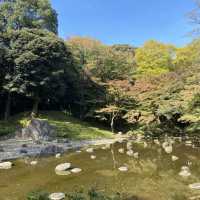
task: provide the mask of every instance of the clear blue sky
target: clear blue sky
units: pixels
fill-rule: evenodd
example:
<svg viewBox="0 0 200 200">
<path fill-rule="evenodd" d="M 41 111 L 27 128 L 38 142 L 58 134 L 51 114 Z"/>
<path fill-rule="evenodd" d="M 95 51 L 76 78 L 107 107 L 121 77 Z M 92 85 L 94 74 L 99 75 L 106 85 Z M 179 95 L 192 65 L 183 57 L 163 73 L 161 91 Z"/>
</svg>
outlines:
<svg viewBox="0 0 200 200">
<path fill-rule="evenodd" d="M 52 5 L 57 11 L 59 18 L 59 35 L 65 39 L 70 36 L 78 35 L 81 36 L 89 36 L 98 39 L 107 44 L 122 43 L 128 43 L 137 46 L 142 45 L 146 40 L 153 39 L 182 46 L 191 41 L 191 38 L 187 36 L 188 32 L 192 30 L 192 26 L 188 22 L 186 15 L 188 12 L 195 8 L 194 0 L 52 0 Z"/>
</svg>

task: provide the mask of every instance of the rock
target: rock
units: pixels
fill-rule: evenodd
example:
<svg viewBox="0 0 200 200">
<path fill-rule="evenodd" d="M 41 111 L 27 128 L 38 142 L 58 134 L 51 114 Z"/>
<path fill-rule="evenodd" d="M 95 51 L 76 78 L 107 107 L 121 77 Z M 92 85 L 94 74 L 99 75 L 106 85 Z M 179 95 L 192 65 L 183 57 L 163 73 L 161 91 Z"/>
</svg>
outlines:
<svg viewBox="0 0 200 200">
<path fill-rule="evenodd" d="M 93 148 L 90 148 L 86 149 L 86 152 L 91 153 L 95 152 L 94 151 L 94 149 Z"/>
<path fill-rule="evenodd" d="M 82 151 L 81 150 L 77 150 L 76 153 L 81 153 Z"/>
<path fill-rule="evenodd" d="M 55 171 L 65 171 L 69 169 L 70 169 L 71 165 L 71 163 L 63 163 L 58 165 L 57 165 L 55 169 Z"/>
<path fill-rule="evenodd" d="M 121 149 L 118 149 L 118 152 L 122 154 L 125 152 L 123 148 L 119 148 Z"/>
<path fill-rule="evenodd" d="M 167 146 L 164 148 L 165 152 L 169 154 L 172 153 L 173 149 L 171 145 L 169 146 Z"/>
<path fill-rule="evenodd" d="M 173 160 L 171 161 L 175 161 L 179 159 L 177 156 L 172 155 L 171 159 Z"/>
<path fill-rule="evenodd" d="M 144 148 L 147 148 L 148 145 L 145 141 L 143 145 L 144 145 Z"/>
<path fill-rule="evenodd" d="M 11 169 L 12 167 L 12 163 L 10 162 L 1 162 L 0 165 L 0 169 Z"/>
<path fill-rule="evenodd" d="M 139 153 L 137 152 L 133 154 L 134 158 L 138 159 L 139 157 Z"/>
<path fill-rule="evenodd" d="M 31 161 L 30 164 L 31 165 L 33 166 L 38 164 L 38 161 Z"/>
<path fill-rule="evenodd" d="M 189 187 L 191 189 L 200 190 L 200 183 L 192 183 L 194 184 L 190 184 Z"/>
<path fill-rule="evenodd" d="M 189 177 L 191 174 L 189 167 L 185 166 L 183 166 L 182 165 L 181 170 L 179 173 L 180 176 L 185 177 Z"/>
<path fill-rule="evenodd" d="M 48 121 L 39 119 L 32 119 L 27 127 L 22 129 L 21 131 L 17 131 L 16 133 L 16 137 L 22 139 L 30 139 L 34 141 L 38 141 L 42 140 L 46 141 L 51 140 L 55 137 L 55 129 L 50 125 L 49 125 Z"/>
<path fill-rule="evenodd" d="M 60 152 L 59 154 L 58 152 L 55 156 L 56 158 L 60 158 L 61 156 Z"/>
<path fill-rule="evenodd" d="M 129 156 L 133 156 L 134 154 L 133 150 L 130 150 L 125 153 Z"/>
<path fill-rule="evenodd" d="M 131 150 L 132 148 L 132 143 L 131 142 L 127 142 L 127 146 L 126 144 L 128 150 Z"/>
<path fill-rule="evenodd" d="M 92 159 L 96 159 L 96 156 L 95 155 L 91 155 L 90 158 Z"/>
<path fill-rule="evenodd" d="M 61 200 L 65 199 L 65 194 L 63 193 L 53 193 L 49 195 L 49 199 L 52 200 Z"/>
<path fill-rule="evenodd" d="M 46 147 L 41 150 L 40 154 L 41 156 L 50 155 L 54 155 L 58 153 L 64 153 L 64 149 L 61 147 L 54 145 L 50 145 Z"/>
<path fill-rule="evenodd" d="M 158 139 L 154 139 L 154 143 L 158 145 L 160 145 L 160 141 Z"/>
<path fill-rule="evenodd" d="M 120 170 L 118 171 L 124 172 L 128 171 L 128 168 L 126 166 L 123 166 L 118 168 Z"/>
<path fill-rule="evenodd" d="M 70 171 L 73 173 L 79 173 L 83 170 L 79 168 L 78 168 L 74 168 Z"/>
</svg>

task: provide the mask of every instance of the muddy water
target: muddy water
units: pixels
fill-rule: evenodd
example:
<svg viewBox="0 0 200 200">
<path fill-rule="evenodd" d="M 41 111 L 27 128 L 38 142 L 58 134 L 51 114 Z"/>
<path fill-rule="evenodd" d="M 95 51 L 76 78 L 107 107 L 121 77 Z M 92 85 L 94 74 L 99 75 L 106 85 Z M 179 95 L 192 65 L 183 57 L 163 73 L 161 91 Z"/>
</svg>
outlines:
<svg viewBox="0 0 200 200">
<path fill-rule="evenodd" d="M 81 153 L 74 152 L 68 153 L 58 159 L 53 157 L 38 159 L 38 164 L 35 166 L 31 166 L 25 163 L 24 160 L 16 160 L 12 169 L 0 171 L 0 200 L 23 200 L 28 192 L 40 189 L 50 192 L 69 192 L 73 191 L 77 188 L 83 188 L 86 190 L 94 186 L 108 193 L 118 192 L 123 193 L 136 195 L 139 199 L 152 200 L 183 200 L 190 197 L 200 195 L 200 191 L 191 190 L 188 186 L 190 183 L 200 182 L 200 148 L 194 148 L 183 143 L 176 142 L 173 146 L 173 151 L 170 155 L 165 152 L 160 145 L 149 142 L 147 147 L 145 149 L 143 144 L 132 143 L 132 148 L 135 152 L 139 152 L 139 158 L 129 157 L 126 153 L 122 154 L 118 152 L 118 148 L 124 148 L 126 151 L 126 143 L 127 142 L 112 144 L 110 149 L 103 150 L 100 147 L 94 151 L 93 155 L 97 155 L 95 161 L 90 158 L 91 154 L 83 150 Z M 82 169 L 82 172 L 78 174 L 73 174 L 66 176 L 59 176 L 55 174 L 54 170 L 57 165 L 64 162 L 70 162 L 74 167 L 78 167 Z M 178 174 L 182 166 L 189 165 L 192 175 L 187 178 L 180 177 Z M 128 172 L 121 172 L 117 169 L 122 166 L 128 166 Z M 179 157 L 179 160 L 173 162 L 170 157 L 173 155 Z"/>
</svg>

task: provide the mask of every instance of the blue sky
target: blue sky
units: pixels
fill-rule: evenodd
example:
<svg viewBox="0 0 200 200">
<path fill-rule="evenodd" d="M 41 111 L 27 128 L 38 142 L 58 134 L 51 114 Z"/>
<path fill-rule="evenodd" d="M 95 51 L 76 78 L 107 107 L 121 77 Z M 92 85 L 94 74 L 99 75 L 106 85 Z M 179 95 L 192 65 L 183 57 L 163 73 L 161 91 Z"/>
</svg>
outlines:
<svg viewBox="0 0 200 200">
<path fill-rule="evenodd" d="M 51 0 L 53 8 L 57 11 L 59 19 L 59 35 L 65 39 L 68 37 L 76 35 L 93 37 L 107 44 L 118 44 L 120 43 L 131 44 L 135 46 L 141 46 L 146 40 L 153 39 L 168 43 L 172 43 L 181 47 L 191 41 L 191 37 L 188 36 L 188 32 L 192 31 L 192 26 L 190 25 L 186 15 L 188 12 L 195 8 L 194 0 Z"/>
</svg>

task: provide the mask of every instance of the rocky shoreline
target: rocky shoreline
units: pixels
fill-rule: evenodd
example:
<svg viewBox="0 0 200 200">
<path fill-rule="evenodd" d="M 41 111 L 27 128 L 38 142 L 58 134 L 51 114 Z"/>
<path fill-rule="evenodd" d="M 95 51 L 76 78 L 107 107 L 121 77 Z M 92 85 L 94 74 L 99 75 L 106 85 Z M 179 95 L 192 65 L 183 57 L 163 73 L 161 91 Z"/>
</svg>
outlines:
<svg viewBox="0 0 200 200">
<path fill-rule="evenodd" d="M 123 139 L 124 138 L 118 137 L 114 139 L 105 139 L 85 140 L 77 141 L 61 139 L 57 139 L 52 141 L 41 141 L 40 143 L 36 143 L 32 140 L 22 140 L 16 139 L 14 138 L 0 141 L 0 161 L 5 161 L 26 157 L 45 156 L 54 155 L 58 153 L 62 153 L 66 152 L 70 150 L 76 150 L 90 146 L 95 146 L 107 144 L 111 144 Z"/>
</svg>

